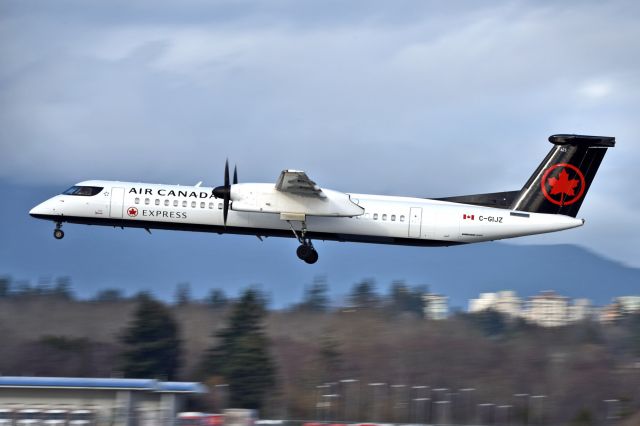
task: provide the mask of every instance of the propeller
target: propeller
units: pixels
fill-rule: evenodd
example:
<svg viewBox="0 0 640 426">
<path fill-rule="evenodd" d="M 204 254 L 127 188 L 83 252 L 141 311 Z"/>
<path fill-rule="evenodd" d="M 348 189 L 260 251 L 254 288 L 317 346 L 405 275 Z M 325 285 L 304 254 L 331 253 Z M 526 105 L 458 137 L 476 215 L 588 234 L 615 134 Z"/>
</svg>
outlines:
<svg viewBox="0 0 640 426">
<path fill-rule="evenodd" d="M 223 215 L 224 225 L 226 226 L 230 202 L 231 185 L 230 182 L 228 158 L 225 163 L 224 178 L 224 186 L 219 186 L 213 189 L 213 195 L 219 199 L 223 199 Z M 238 184 L 237 171 L 237 167 L 234 167 L 233 184 Z"/>
</svg>

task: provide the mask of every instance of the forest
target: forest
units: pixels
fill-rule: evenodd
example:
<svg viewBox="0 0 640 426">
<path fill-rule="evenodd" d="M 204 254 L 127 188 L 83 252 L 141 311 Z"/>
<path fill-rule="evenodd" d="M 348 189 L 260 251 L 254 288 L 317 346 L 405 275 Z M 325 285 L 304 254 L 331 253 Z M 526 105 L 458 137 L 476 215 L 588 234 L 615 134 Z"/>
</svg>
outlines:
<svg viewBox="0 0 640 426">
<path fill-rule="evenodd" d="M 250 286 L 233 299 L 214 287 L 202 301 L 193 298 L 188 284 L 177 284 L 174 301 L 162 301 L 145 292 L 126 297 L 119 289 L 104 289 L 88 300 L 75 298 L 70 279 L 60 278 L 35 286 L 6 277 L 0 279 L 0 375 L 95 377 L 140 377 L 204 382 L 211 392 L 190 402 L 193 409 L 217 411 L 227 407 L 259 408 L 261 418 L 356 422 L 495 424 L 555 424 L 592 425 L 628 418 L 638 412 L 640 405 L 640 314 L 628 315 L 609 325 L 586 321 L 564 327 L 543 328 L 490 311 L 473 314 L 455 312 L 446 320 L 434 321 L 423 318 L 423 295 L 428 288 L 397 281 L 381 292 L 373 279 L 354 283 L 347 299 L 339 303 L 329 299 L 327 281 L 321 277 L 305 286 L 302 301 L 285 309 L 270 309 L 268 295 Z"/>
</svg>

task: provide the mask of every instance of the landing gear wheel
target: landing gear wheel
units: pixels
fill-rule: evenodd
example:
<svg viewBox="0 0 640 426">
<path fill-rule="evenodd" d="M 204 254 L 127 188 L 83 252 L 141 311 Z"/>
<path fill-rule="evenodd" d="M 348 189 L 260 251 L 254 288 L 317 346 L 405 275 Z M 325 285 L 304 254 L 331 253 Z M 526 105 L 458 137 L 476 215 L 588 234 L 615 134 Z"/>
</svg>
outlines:
<svg viewBox="0 0 640 426">
<path fill-rule="evenodd" d="M 308 264 L 313 264 L 317 262 L 319 257 L 317 252 L 314 248 L 312 244 L 311 239 L 306 237 L 307 230 L 306 223 L 302 220 L 302 228 L 299 236 L 296 230 L 293 225 L 289 220 L 288 222 L 294 235 L 300 244 L 296 251 L 298 258 L 302 260 Z"/>
<path fill-rule="evenodd" d="M 62 229 L 56 228 L 58 229 L 55 229 L 53 234 L 55 239 L 61 240 L 64 236 L 64 231 L 60 230 Z"/>
<path fill-rule="evenodd" d="M 312 247 L 306 244 L 302 244 L 297 248 L 296 253 L 299 258 L 299 259 L 307 261 L 306 260 L 310 254 L 313 249 Z"/>
<path fill-rule="evenodd" d="M 307 244 L 301 244 L 296 251 L 297 256 L 302 260 L 308 264 L 313 264 L 317 262 L 319 257 L 317 251 L 311 245 Z"/>
<path fill-rule="evenodd" d="M 313 264 L 317 262 L 319 257 L 319 256 L 316 250 L 312 248 L 311 247 L 311 251 L 308 256 L 308 257 L 303 260 L 308 264 Z"/>
</svg>

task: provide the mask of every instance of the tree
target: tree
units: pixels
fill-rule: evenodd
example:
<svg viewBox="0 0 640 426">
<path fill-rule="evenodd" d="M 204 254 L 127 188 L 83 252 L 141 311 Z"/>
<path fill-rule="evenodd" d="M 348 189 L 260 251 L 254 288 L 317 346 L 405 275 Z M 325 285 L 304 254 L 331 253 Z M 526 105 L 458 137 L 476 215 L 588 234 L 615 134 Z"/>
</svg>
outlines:
<svg viewBox="0 0 640 426">
<path fill-rule="evenodd" d="M 0 299 L 4 298 L 9 297 L 10 294 L 11 284 L 10 278 L 6 277 L 0 277 Z"/>
<path fill-rule="evenodd" d="M 229 300 L 222 289 L 212 289 L 207 299 L 207 302 L 212 308 L 217 309 L 223 308 L 227 306 L 229 302 Z"/>
<path fill-rule="evenodd" d="M 576 415 L 571 422 L 571 426 L 589 426 L 594 425 L 593 416 L 590 410 L 586 408 L 582 408 Z"/>
<path fill-rule="evenodd" d="M 339 343 L 335 338 L 333 334 L 330 330 L 327 330 L 321 337 L 319 344 L 319 358 L 324 380 L 327 382 L 337 380 L 339 380 L 343 373 L 343 357 Z"/>
<path fill-rule="evenodd" d="M 391 310 L 396 313 L 413 313 L 421 317 L 424 315 L 424 306 L 423 295 L 428 292 L 426 286 L 418 286 L 411 288 L 401 281 L 396 281 L 392 283 L 390 290 L 389 306 Z"/>
<path fill-rule="evenodd" d="M 14 294 L 19 297 L 27 297 L 32 295 L 35 293 L 34 290 L 29 282 L 25 280 L 21 280 L 16 283 L 14 288 L 15 288 Z"/>
<path fill-rule="evenodd" d="M 275 368 L 269 352 L 270 343 L 263 329 L 263 321 L 266 314 L 264 297 L 257 291 L 249 288 L 235 304 L 229 318 L 227 327 L 215 334 L 217 341 L 216 345 L 209 349 L 203 360 L 203 373 L 209 376 L 220 376 L 229 386 L 229 400 L 232 407 L 260 409 L 263 405 L 267 391 L 275 386 Z"/>
<path fill-rule="evenodd" d="M 329 307 L 328 286 L 325 277 L 316 277 L 311 286 L 306 288 L 303 301 L 299 306 L 299 309 L 314 312 L 326 312 Z"/>
<path fill-rule="evenodd" d="M 349 301 L 353 307 L 364 309 L 373 309 L 378 307 L 380 302 L 379 297 L 376 292 L 374 282 L 369 280 L 363 280 L 363 281 L 355 285 L 354 286 L 349 297 Z"/>
<path fill-rule="evenodd" d="M 51 292 L 55 296 L 67 300 L 73 300 L 73 294 L 71 285 L 71 281 L 70 277 L 59 277 L 55 280 L 55 284 Z"/>
<path fill-rule="evenodd" d="M 99 291 L 95 296 L 94 300 L 98 302 L 116 302 L 124 300 L 124 295 L 121 289 L 105 289 Z"/>
<path fill-rule="evenodd" d="M 487 309 L 482 311 L 467 314 L 466 317 L 469 321 L 487 336 L 491 337 L 495 337 L 503 335 L 507 331 L 508 327 L 507 318 L 499 312 L 492 309 Z"/>
<path fill-rule="evenodd" d="M 175 301 L 176 305 L 181 306 L 185 306 L 191 302 L 191 292 L 189 283 L 179 283 L 176 288 L 175 297 Z"/>
<path fill-rule="evenodd" d="M 138 378 L 159 378 L 167 380 L 172 380 L 176 378 L 180 364 L 180 351 L 181 343 L 177 324 L 167 307 L 147 294 L 139 297 L 134 317 L 120 339 L 125 346 L 122 356 L 123 362 L 122 366 L 125 377 Z"/>
<path fill-rule="evenodd" d="M 626 320 L 630 333 L 630 340 L 632 352 L 634 356 L 640 357 L 640 313 L 636 312 L 637 313 L 630 314 Z"/>
</svg>

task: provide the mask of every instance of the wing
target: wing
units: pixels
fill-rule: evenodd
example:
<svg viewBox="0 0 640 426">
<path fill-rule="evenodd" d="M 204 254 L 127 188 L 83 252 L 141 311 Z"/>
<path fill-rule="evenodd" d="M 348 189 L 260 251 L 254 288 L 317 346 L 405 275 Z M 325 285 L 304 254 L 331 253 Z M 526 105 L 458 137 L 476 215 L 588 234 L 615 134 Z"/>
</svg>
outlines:
<svg viewBox="0 0 640 426">
<path fill-rule="evenodd" d="M 293 215 L 303 218 L 307 216 L 350 217 L 364 214 L 364 209 L 352 201 L 349 194 L 325 188 L 321 188 L 302 171 L 292 170 L 283 170 L 280 175 L 275 185 L 260 183 L 253 184 L 249 183 L 233 185 L 231 195 L 232 209 L 238 211 L 269 213 L 281 213 L 281 218 Z"/>
<path fill-rule="evenodd" d="M 282 192 L 302 196 L 318 198 L 326 198 L 327 196 L 317 184 L 309 178 L 304 171 L 290 170 L 283 170 L 280 175 L 276 183 L 276 189 Z"/>
</svg>

